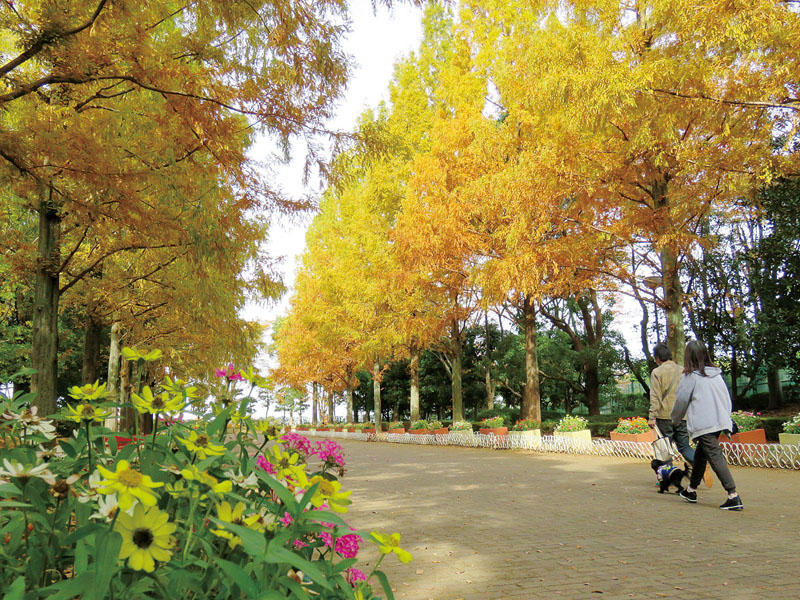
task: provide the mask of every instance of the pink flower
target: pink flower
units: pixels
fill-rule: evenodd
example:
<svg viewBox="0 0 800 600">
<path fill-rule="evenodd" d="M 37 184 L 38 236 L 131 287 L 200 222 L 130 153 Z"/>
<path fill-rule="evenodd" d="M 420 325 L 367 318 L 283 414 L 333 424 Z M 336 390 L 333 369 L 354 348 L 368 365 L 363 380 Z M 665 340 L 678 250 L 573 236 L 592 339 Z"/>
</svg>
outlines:
<svg viewBox="0 0 800 600">
<path fill-rule="evenodd" d="M 360 548 L 361 536 L 354 534 L 348 534 L 340 537 L 336 538 L 335 548 L 335 552 L 346 558 L 356 558 Z M 325 546 L 329 547 L 333 546 L 333 537 L 331 533 L 323 531 L 318 535 Z"/>
<path fill-rule="evenodd" d="M 291 432 L 283 435 L 282 439 L 286 450 L 300 454 L 305 458 L 314 454 L 310 440 L 302 435 Z"/>
<path fill-rule="evenodd" d="M 316 454 L 322 462 L 331 467 L 344 467 L 345 463 L 342 448 L 336 441 L 326 439 L 316 442 L 314 454 Z"/>
<path fill-rule="evenodd" d="M 359 581 L 366 581 L 367 577 L 365 573 L 358 569 L 354 568 L 348 568 L 346 571 L 346 579 L 354 588 Z"/>
<path fill-rule="evenodd" d="M 291 525 L 293 523 L 293 519 L 289 513 L 287 512 L 286 511 L 284 517 L 278 519 L 283 525 L 287 527 Z"/>
<path fill-rule="evenodd" d="M 267 460 L 264 456 L 259 456 L 256 461 L 256 465 L 260 468 L 264 470 L 269 474 L 272 475 L 276 474 L 277 471 L 274 465 Z"/>
<path fill-rule="evenodd" d="M 229 381 L 240 381 L 244 379 L 240 372 L 234 368 L 234 366 L 231 362 L 227 367 L 220 369 L 215 369 L 215 376 L 219 378 L 225 377 Z"/>
<path fill-rule="evenodd" d="M 308 544 L 304 542 L 301 540 L 294 540 L 293 544 L 295 548 L 299 549 L 302 548 L 308 547 Z"/>
</svg>

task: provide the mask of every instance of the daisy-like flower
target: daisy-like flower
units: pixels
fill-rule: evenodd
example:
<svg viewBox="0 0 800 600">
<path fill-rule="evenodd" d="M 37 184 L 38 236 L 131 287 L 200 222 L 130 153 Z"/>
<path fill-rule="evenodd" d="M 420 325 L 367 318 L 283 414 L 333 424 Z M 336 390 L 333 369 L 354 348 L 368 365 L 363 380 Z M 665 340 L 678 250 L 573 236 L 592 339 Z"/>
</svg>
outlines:
<svg viewBox="0 0 800 600">
<path fill-rule="evenodd" d="M 178 378 L 173 380 L 168 376 L 166 376 L 164 381 L 161 386 L 166 391 L 171 394 L 193 399 L 198 397 L 198 388 L 193 386 L 189 386 L 186 381 Z"/>
<path fill-rule="evenodd" d="M 65 457 L 66 455 L 63 449 L 59 446 L 55 446 L 51 448 L 45 448 L 44 446 L 40 446 L 36 453 L 38 459 L 44 462 L 48 462 L 54 459 L 60 459 Z"/>
<path fill-rule="evenodd" d="M 113 411 L 105 409 L 100 409 L 89 403 L 80 404 L 75 407 L 67 404 L 65 418 L 74 421 L 78 423 L 83 422 L 101 422 L 113 415 Z"/>
<path fill-rule="evenodd" d="M 240 501 L 233 508 L 227 500 L 218 505 L 217 510 L 218 518 L 222 521 L 233 524 L 247 527 L 256 531 L 263 532 L 265 528 L 265 524 L 263 519 L 259 514 L 255 514 L 243 517 L 245 505 Z M 241 538 L 230 531 L 226 529 L 210 529 L 213 534 L 228 540 L 229 547 L 233 549 L 241 543 Z"/>
<path fill-rule="evenodd" d="M 229 469 L 223 472 L 227 479 L 234 483 L 238 486 L 247 489 L 255 489 L 259 488 L 257 475 L 253 472 L 246 476 L 240 471 L 236 472 L 231 469 Z"/>
<path fill-rule="evenodd" d="M 141 395 L 134 393 L 130 394 L 133 405 L 141 414 L 173 413 L 183 410 L 184 404 L 182 395 L 177 395 L 170 398 L 168 393 L 166 392 L 154 396 L 149 386 L 145 386 L 142 390 Z"/>
<path fill-rule="evenodd" d="M 305 475 L 305 466 L 302 462 L 298 464 L 299 455 L 296 453 L 290 453 L 286 451 L 282 451 L 277 445 L 273 445 L 268 453 L 264 456 L 275 468 L 275 472 L 274 476 L 278 479 L 291 479 L 297 481 L 304 479 Z"/>
<path fill-rule="evenodd" d="M 110 394 L 106 389 L 106 384 L 99 384 L 99 380 L 97 380 L 93 383 L 82 386 L 74 386 L 68 389 L 68 395 L 76 400 L 93 401 L 103 400 Z"/>
<path fill-rule="evenodd" d="M 212 443 L 208 435 L 204 433 L 199 434 L 195 431 L 191 431 L 188 439 L 178 437 L 177 439 L 185 446 L 188 451 L 196 452 L 199 459 L 203 460 L 210 456 L 220 456 L 224 454 L 226 450 L 224 446 Z"/>
<path fill-rule="evenodd" d="M 274 440 L 281 436 L 282 432 L 282 428 L 267 420 L 253 421 L 253 423 L 255 430 L 263 435 L 269 440 Z"/>
<path fill-rule="evenodd" d="M 98 497 L 98 510 L 90 516 L 90 519 L 99 519 L 108 522 L 112 520 L 116 512 L 119 508 L 116 494 L 110 494 Z M 132 516 L 133 510 L 130 509 L 125 513 Z"/>
<path fill-rule="evenodd" d="M 84 490 L 78 494 L 78 501 L 84 504 L 97 497 L 102 496 L 99 490 L 103 486 L 102 481 L 103 481 L 99 471 L 95 470 L 89 477 L 88 482 L 84 484 Z"/>
<path fill-rule="evenodd" d="M 372 540 L 379 545 L 379 550 L 381 554 L 395 553 L 400 561 L 405 564 L 409 563 L 412 559 L 412 555 L 407 551 L 401 548 L 399 544 L 402 536 L 398 533 L 394 533 L 390 535 L 385 535 L 378 532 L 371 532 Z"/>
<path fill-rule="evenodd" d="M 62 500 L 66 498 L 70 495 L 77 497 L 77 493 L 73 490 L 72 485 L 80 478 L 80 474 L 74 474 L 65 479 L 57 480 L 51 487 L 50 493 L 57 499 Z"/>
<path fill-rule="evenodd" d="M 35 466 L 31 465 L 24 465 L 15 460 L 3 459 L 3 468 L 0 468 L 0 477 L 6 477 L 18 479 L 24 482 L 34 477 L 42 479 L 51 485 L 55 485 L 56 481 L 54 474 L 49 471 L 47 462 Z"/>
<path fill-rule="evenodd" d="M 131 469 L 127 460 L 121 460 L 117 463 L 115 473 L 98 464 L 98 469 L 105 479 L 99 483 L 104 486 L 99 488 L 99 492 L 105 494 L 117 493 L 119 498 L 119 505 L 122 510 L 128 510 L 137 499 L 146 506 L 154 506 L 157 499 L 151 488 L 161 487 L 165 484 L 161 482 L 153 482 L 150 477 Z"/>
<path fill-rule="evenodd" d="M 128 566 L 133 569 L 151 572 L 155 571 L 155 561 L 168 562 L 172 554 L 171 550 L 175 543 L 175 539 L 172 535 L 177 527 L 174 523 L 168 522 L 168 514 L 153 507 L 146 510 L 141 504 L 137 504 L 132 515 L 123 512 L 118 517 L 113 528 L 122 535 L 123 541 L 119 558 L 128 560 Z"/>
<path fill-rule="evenodd" d="M 133 361 L 144 360 L 142 361 L 148 362 L 157 360 L 161 358 L 162 354 L 161 350 L 155 349 L 149 351 L 145 350 L 139 350 L 136 348 L 124 347 L 122 350 L 122 355 L 126 360 Z"/>
<path fill-rule="evenodd" d="M 352 491 L 340 492 L 341 488 L 341 483 L 337 481 L 331 481 L 324 477 L 318 475 L 313 477 L 309 481 L 309 487 L 317 483 L 317 489 L 311 499 L 312 505 L 317 508 L 321 507 L 323 503 L 327 503 L 329 507 L 332 511 L 341 513 L 348 512 L 346 506 L 353 502 L 347 498 L 352 494 Z"/>
<path fill-rule="evenodd" d="M 228 480 L 220 482 L 213 476 L 204 471 L 200 471 L 195 465 L 190 465 L 181 471 L 181 474 L 184 479 L 192 481 L 197 481 L 206 485 L 214 492 L 220 494 L 224 494 L 232 491 L 232 482 Z"/>
<path fill-rule="evenodd" d="M 38 414 L 38 407 L 34 406 L 18 414 L 8 411 L 2 413 L 2 418 L 11 421 L 16 421 L 26 429 L 32 432 L 37 432 L 42 434 L 49 439 L 55 438 L 55 428 L 52 421 L 41 418 Z"/>
</svg>

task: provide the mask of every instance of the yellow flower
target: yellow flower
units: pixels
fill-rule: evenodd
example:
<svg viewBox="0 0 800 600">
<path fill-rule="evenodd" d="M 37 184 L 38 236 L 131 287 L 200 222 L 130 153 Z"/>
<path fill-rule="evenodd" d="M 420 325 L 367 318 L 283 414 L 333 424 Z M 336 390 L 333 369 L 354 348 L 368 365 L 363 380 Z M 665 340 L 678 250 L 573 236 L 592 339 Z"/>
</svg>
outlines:
<svg viewBox="0 0 800 600">
<path fill-rule="evenodd" d="M 104 409 L 100 409 L 90 404 L 80 404 L 75 407 L 67 404 L 65 418 L 79 423 L 83 421 L 92 422 L 90 421 L 101 422 L 113 415 L 113 411 Z"/>
<path fill-rule="evenodd" d="M 189 451 L 196 452 L 201 461 L 210 456 L 219 456 L 224 454 L 226 450 L 223 446 L 212 443 L 209 437 L 206 433 L 199 434 L 195 431 L 191 431 L 188 439 L 182 438 L 177 438 Z"/>
<path fill-rule="evenodd" d="M 146 362 L 157 360 L 162 356 L 161 350 L 157 349 L 149 351 L 141 351 L 135 348 L 125 347 L 122 350 L 122 356 L 127 360 L 131 361 L 138 360 L 142 360 Z"/>
<path fill-rule="evenodd" d="M 145 509 L 141 504 L 137 504 L 132 515 L 125 513 L 120 513 L 113 528 L 122 535 L 123 541 L 119 558 L 128 560 L 129 567 L 135 570 L 142 570 L 148 572 L 153 572 L 155 568 L 155 561 L 168 562 L 172 554 L 171 549 L 175 543 L 175 538 L 171 535 L 178 527 L 173 523 L 168 522 L 168 514 L 155 508 Z"/>
<path fill-rule="evenodd" d="M 182 477 L 187 480 L 200 482 L 208 486 L 214 492 L 220 494 L 228 493 L 232 491 L 232 483 L 229 479 L 219 482 L 215 477 L 204 471 L 200 471 L 195 465 L 190 465 L 181 471 Z"/>
<path fill-rule="evenodd" d="M 153 482 L 150 477 L 130 469 L 128 461 L 121 460 L 117 463 L 115 473 L 99 465 L 98 469 L 105 478 L 100 484 L 106 486 L 98 489 L 100 493 L 106 494 L 117 493 L 119 497 L 119 506 L 124 511 L 128 510 L 137 499 L 146 506 L 153 506 L 156 502 L 156 497 L 151 488 L 163 486 L 163 482 Z"/>
<path fill-rule="evenodd" d="M 264 520 L 257 513 L 243 518 L 242 516 L 245 506 L 243 502 L 239 502 L 232 508 L 229 502 L 223 501 L 217 508 L 218 519 L 233 524 L 247 527 L 259 532 L 263 532 L 265 528 Z M 241 544 L 241 539 L 230 531 L 225 529 L 211 529 L 213 534 L 228 540 L 230 548 L 234 549 L 237 545 Z"/>
<path fill-rule="evenodd" d="M 258 421 L 254 421 L 253 424 L 257 432 L 263 434 L 269 440 L 275 440 L 283 434 L 282 428 L 269 420 L 260 420 Z"/>
<path fill-rule="evenodd" d="M 345 506 L 352 503 L 347 497 L 351 495 L 351 490 L 340 494 L 341 482 L 329 480 L 322 476 L 316 475 L 310 479 L 309 486 L 318 485 L 311 502 L 315 507 L 319 508 L 323 503 L 327 503 L 332 511 L 343 513 L 348 511 Z"/>
<path fill-rule="evenodd" d="M 387 554 L 394 552 L 402 563 L 407 564 L 412 560 L 412 555 L 408 552 L 399 546 L 401 535 L 398 533 L 394 533 L 389 536 L 376 532 L 372 532 L 372 540 L 379 545 L 379 550 L 381 554 Z"/>
<path fill-rule="evenodd" d="M 297 453 L 290 453 L 285 451 L 281 451 L 277 445 L 271 447 L 271 457 L 269 451 L 265 456 L 276 469 L 274 476 L 277 479 L 291 479 L 298 481 L 305 477 L 305 464 L 301 463 L 297 464 L 299 457 Z"/>
<path fill-rule="evenodd" d="M 77 400 L 98 400 L 105 399 L 109 394 L 106 390 L 106 384 L 99 384 L 99 380 L 97 380 L 92 384 L 87 384 L 83 386 L 74 386 L 68 389 L 68 395 Z"/>
<path fill-rule="evenodd" d="M 142 390 L 142 395 L 131 393 L 131 400 L 135 407 L 140 413 L 160 414 L 169 413 L 173 413 L 181 411 L 184 405 L 182 396 L 177 395 L 170 399 L 167 392 L 154 396 L 149 386 L 145 386 Z"/>
<path fill-rule="evenodd" d="M 187 382 L 181 379 L 176 378 L 174 381 L 167 375 L 164 382 L 161 387 L 172 395 L 179 395 L 186 398 L 197 398 L 198 394 L 198 390 L 197 387 L 191 386 L 187 386 Z"/>
</svg>

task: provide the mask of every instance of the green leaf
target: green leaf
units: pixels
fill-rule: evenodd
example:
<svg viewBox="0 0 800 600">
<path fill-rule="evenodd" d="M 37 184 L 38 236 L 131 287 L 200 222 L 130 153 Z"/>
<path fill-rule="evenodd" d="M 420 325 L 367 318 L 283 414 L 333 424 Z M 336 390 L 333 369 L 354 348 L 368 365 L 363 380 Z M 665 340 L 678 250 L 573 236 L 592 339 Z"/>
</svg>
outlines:
<svg viewBox="0 0 800 600">
<path fill-rule="evenodd" d="M 283 502 L 289 513 L 294 517 L 295 513 L 299 511 L 299 506 L 293 494 L 280 482 L 268 474 L 261 468 L 257 468 L 255 471 L 258 477 L 268 485 L 278 496 Z"/>
<path fill-rule="evenodd" d="M 74 598 L 83 598 L 85 590 L 91 589 L 94 583 L 94 572 L 86 572 L 76 577 L 59 582 L 47 588 L 48 591 L 57 589 L 57 593 L 51 596 L 47 596 L 47 600 L 71 600 Z"/>
<path fill-rule="evenodd" d="M 305 559 L 284 547 L 276 544 L 273 539 L 268 546 L 266 557 L 267 562 L 276 563 L 281 562 L 286 563 L 298 570 L 302 571 L 315 583 L 327 590 L 332 589 L 326 577 L 315 564 Z"/>
<path fill-rule="evenodd" d="M 293 596 L 289 596 L 291 597 L 301 599 L 308 599 L 308 596 L 304 588 L 295 580 L 287 576 L 283 576 L 278 579 L 278 583 L 288 588 L 293 592 Z M 267 596 L 261 597 L 266 598 Z"/>
<path fill-rule="evenodd" d="M 95 570 L 87 572 L 93 575 L 94 584 L 86 593 L 84 597 L 88 600 L 92 600 L 95 598 L 101 599 L 105 598 L 111 579 L 117 572 L 117 564 L 123 540 L 121 535 L 115 531 L 109 531 L 97 536 Z"/>
<path fill-rule="evenodd" d="M 345 570 L 353 566 L 357 561 L 354 557 L 349 559 L 344 559 L 335 564 L 334 568 L 334 572 L 340 572 Z"/>
<path fill-rule="evenodd" d="M 59 443 L 60 446 L 67 456 L 71 458 L 76 458 L 78 454 L 76 450 L 70 442 L 64 440 L 60 440 Z"/>
<path fill-rule="evenodd" d="M 23 492 L 13 484 L 4 482 L 0 483 L 0 497 L 7 497 L 20 496 Z"/>
<path fill-rule="evenodd" d="M 265 535 L 247 527 L 241 526 L 212 517 L 210 517 L 210 520 L 220 526 L 232 532 L 241 538 L 243 547 L 247 554 L 254 557 L 263 557 L 267 548 Z"/>
<path fill-rule="evenodd" d="M 25 591 L 25 577 L 20 574 L 14 581 L 3 596 L 2 600 L 23 600 Z"/>
<path fill-rule="evenodd" d="M 348 523 L 343 520 L 338 514 L 328 511 L 319 511 L 315 510 L 313 511 L 307 511 L 298 516 L 296 520 L 301 521 L 310 520 L 333 524 L 347 529 L 348 533 L 356 533 L 354 532 L 350 532 Z"/>
<path fill-rule="evenodd" d="M 29 508 L 33 506 L 31 504 L 15 501 L 0 501 L 0 508 Z"/>
<path fill-rule="evenodd" d="M 107 526 L 96 523 L 91 523 L 78 529 L 67 536 L 61 543 L 62 546 L 69 546 L 89 535 L 109 528 Z"/>
<path fill-rule="evenodd" d="M 218 414 L 207 427 L 207 434 L 213 437 L 218 436 L 229 419 L 233 406 L 230 406 Z"/>
<path fill-rule="evenodd" d="M 216 563 L 227 576 L 249 597 L 254 598 L 258 598 L 259 589 L 257 585 L 251 578 L 247 572 L 238 565 L 220 558 L 216 558 Z"/>
<path fill-rule="evenodd" d="M 380 571 L 375 571 L 374 575 L 375 574 L 380 582 L 383 589 L 387 596 L 387 600 L 394 600 L 394 598 L 391 587 L 387 577 L 384 572 Z"/>
</svg>

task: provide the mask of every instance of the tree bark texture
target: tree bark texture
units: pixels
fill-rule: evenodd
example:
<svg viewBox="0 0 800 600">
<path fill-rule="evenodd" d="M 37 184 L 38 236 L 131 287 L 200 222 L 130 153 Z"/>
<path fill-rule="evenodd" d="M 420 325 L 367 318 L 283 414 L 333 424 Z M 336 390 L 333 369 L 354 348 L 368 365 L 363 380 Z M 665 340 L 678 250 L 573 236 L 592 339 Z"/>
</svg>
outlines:
<svg viewBox="0 0 800 600">
<path fill-rule="evenodd" d="M 334 416 L 334 392 L 332 388 L 329 392 L 328 399 L 328 411 L 327 422 L 332 423 Z"/>
<path fill-rule="evenodd" d="M 319 397 L 318 388 L 318 383 L 312 383 L 312 413 L 311 418 L 312 424 L 317 424 L 318 420 L 318 411 L 317 413 Z"/>
<path fill-rule="evenodd" d="M 420 406 L 419 383 L 419 372 L 420 350 L 416 347 L 412 349 L 409 366 L 410 376 L 410 417 L 412 422 L 419 419 Z"/>
<path fill-rule="evenodd" d="M 464 421 L 462 382 L 462 341 L 457 321 L 454 318 L 451 328 L 451 341 L 452 363 L 451 382 L 452 380 L 452 409 L 453 421 Z"/>
<path fill-rule="evenodd" d="M 57 207 L 52 200 L 52 189 L 43 186 L 40 190 L 37 257 L 32 332 L 32 368 L 36 370 L 31 379 L 31 391 L 37 395 L 33 403 L 38 407 L 40 415 L 45 416 L 56 413 L 57 385 L 58 318 L 59 296 L 59 271 L 61 262 L 60 249 L 60 218 Z"/>
<path fill-rule="evenodd" d="M 374 410 L 376 431 L 381 431 L 381 424 L 382 420 L 381 413 L 382 408 L 381 403 L 380 368 L 380 364 L 376 361 L 373 366 L 373 384 Z"/>
<path fill-rule="evenodd" d="M 113 322 L 110 333 L 109 358 L 107 373 L 107 390 L 109 394 L 109 400 L 113 402 L 120 402 L 120 365 L 121 355 L 120 338 L 121 326 L 119 322 Z M 112 430 L 119 430 L 119 421 L 116 419 L 108 419 L 104 424 Z"/>
<path fill-rule="evenodd" d="M 778 367 L 769 365 L 767 369 L 767 379 L 769 395 L 769 400 L 768 405 L 769 409 L 773 409 L 782 408 L 784 401 L 784 397 L 780 375 L 780 371 Z"/>
<path fill-rule="evenodd" d="M 532 419 L 541 422 L 541 405 L 538 360 L 537 347 L 536 308 L 533 299 L 526 295 L 523 305 L 523 316 L 525 336 L 526 382 L 523 393 L 521 415 L 521 419 Z"/>
<path fill-rule="evenodd" d="M 675 362 L 679 365 L 683 364 L 685 340 L 682 305 L 682 289 L 679 277 L 679 265 L 675 253 L 669 249 L 665 248 L 661 252 L 661 260 L 663 280 L 664 303 L 667 325 L 667 345 L 671 351 Z"/>
</svg>

